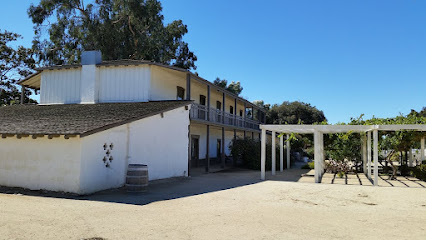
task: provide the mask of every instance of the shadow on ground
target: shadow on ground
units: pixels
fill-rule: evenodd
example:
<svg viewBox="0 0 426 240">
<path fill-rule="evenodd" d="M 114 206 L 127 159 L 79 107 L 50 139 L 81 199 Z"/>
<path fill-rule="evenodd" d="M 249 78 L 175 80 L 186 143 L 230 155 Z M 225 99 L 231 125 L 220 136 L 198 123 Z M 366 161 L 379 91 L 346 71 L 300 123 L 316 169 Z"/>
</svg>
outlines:
<svg viewBox="0 0 426 240">
<path fill-rule="evenodd" d="M 261 182 L 260 177 L 260 171 L 255 171 L 243 169 L 228 169 L 223 171 L 206 174 L 197 174 L 193 177 L 181 178 L 176 178 L 154 181 L 150 182 L 148 191 L 144 193 L 129 193 L 123 188 L 108 190 L 99 192 L 89 195 L 81 196 L 62 193 L 43 191 L 34 191 L 16 188 L 8 188 L 0 187 L 0 193 L 13 194 L 19 194 L 31 196 L 36 196 L 60 198 L 80 200 L 97 201 L 128 204 L 143 205 L 154 202 L 175 199 L 224 190 L 254 184 Z M 283 173 L 277 172 L 276 176 L 271 176 L 270 172 L 266 173 L 267 180 L 280 181 L 288 181 L 297 182 L 310 170 L 296 169 L 285 170 Z M 311 178 L 313 183 L 313 176 Z"/>
</svg>

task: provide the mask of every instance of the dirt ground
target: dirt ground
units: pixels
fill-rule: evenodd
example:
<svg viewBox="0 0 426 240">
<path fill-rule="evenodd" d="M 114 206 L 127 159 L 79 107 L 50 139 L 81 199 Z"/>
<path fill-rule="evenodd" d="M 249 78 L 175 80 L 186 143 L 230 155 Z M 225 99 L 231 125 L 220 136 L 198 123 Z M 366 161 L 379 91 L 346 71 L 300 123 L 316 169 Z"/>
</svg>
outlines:
<svg viewBox="0 0 426 240">
<path fill-rule="evenodd" d="M 82 197 L 46 193 L 3 190 L 0 194 L 0 239 L 87 239 L 95 237 L 109 239 L 343 239 L 426 239 L 426 188 L 421 187 L 374 187 L 370 185 L 346 185 L 341 180 L 324 184 L 313 184 L 313 177 L 300 177 L 304 170 L 290 170 L 273 177 L 268 175 L 268 181 L 259 181 L 259 172 L 247 171 L 233 171 L 211 174 L 204 174 L 189 178 L 158 181 L 152 184 L 148 193 L 128 194 L 122 190 L 113 190 Z"/>
</svg>

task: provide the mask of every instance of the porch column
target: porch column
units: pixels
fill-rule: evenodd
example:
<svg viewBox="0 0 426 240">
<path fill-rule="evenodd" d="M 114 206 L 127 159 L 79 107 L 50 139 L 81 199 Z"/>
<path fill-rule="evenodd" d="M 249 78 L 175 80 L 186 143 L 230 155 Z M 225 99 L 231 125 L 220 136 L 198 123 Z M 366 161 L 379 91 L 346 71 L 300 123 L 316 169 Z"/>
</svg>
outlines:
<svg viewBox="0 0 426 240">
<path fill-rule="evenodd" d="M 271 158 L 272 163 L 272 167 L 271 172 L 272 170 L 272 175 L 275 175 L 276 173 L 276 144 L 275 146 L 276 138 L 276 132 L 274 131 L 272 131 L 272 160 Z"/>
<path fill-rule="evenodd" d="M 225 120 L 226 106 L 225 99 L 226 101 L 225 97 L 226 99 L 225 94 L 225 92 L 223 92 L 222 96 L 223 100 L 222 103 L 223 101 L 222 108 L 223 113 L 222 116 L 222 123 L 225 124 Z"/>
<path fill-rule="evenodd" d="M 421 139 L 421 151 L 420 164 L 422 164 L 422 161 L 426 160 L 425 159 L 425 139 L 423 136 Z"/>
<path fill-rule="evenodd" d="M 224 148 L 225 144 L 225 130 L 223 126 L 222 129 L 222 133 L 221 154 L 221 167 L 224 168 L 225 168 L 225 146 Z"/>
<path fill-rule="evenodd" d="M 374 185 L 377 186 L 378 186 L 378 130 L 376 129 L 374 130 L 373 131 L 373 151 L 374 161 Z"/>
<path fill-rule="evenodd" d="M 235 97 L 234 102 L 234 110 L 233 115 L 234 113 L 233 119 L 234 117 L 234 124 L 232 125 L 237 126 L 237 100 Z"/>
<path fill-rule="evenodd" d="M 321 182 L 323 166 L 324 157 L 323 138 L 323 133 L 316 130 L 315 129 L 314 136 L 314 160 L 315 176 L 315 180 L 316 184 Z"/>
<path fill-rule="evenodd" d="M 206 170 L 207 174 L 209 172 L 210 164 L 209 147 L 209 139 L 210 127 L 211 126 L 207 125 L 207 129 L 206 142 Z"/>
<path fill-rule="evenodd" d="M 244 100 L 243 118 L 243 126 L 241 127 L 246 128 L 246 107 L 247 109 L 246 104 L 246 103 Z M 244 139 L 246 138 L 246 134 L 244 130 Z"/>
<path fill-rule="evenodd" d="M 262 129 L 261 136 L 261 180 L 265 180 L 265 168 L 266 150 L 266 130 L 264 129 Z"/>
<path fill-rule="evenodd" d="M 286 157 L 287 169 L 290 169 L 290 155 L 291 151 L 290 142 L 289 140 L 290 136 L 288 133 L 286 136 Z"/>
<path fill-rule="evenodd" d="M 207 85 L 207 108 L 206 112 L 207 111 L 206 117 L 207 119 L 205 120 L 210 121 L 210 85 Z"/>
<path fill-rule="evenodd" d="M 366 135 L 365 133 L 361 133 L 362 152 L 363 169 L 364 175 L 367 171 L 367 142 Z"/>
<path fill-rule="evenodd" d="M 283 142 L 284 142 L 283 139 L 284 138 L 283 135 L 281 135 L 280 140 L 280 146 L 279 144 L 280 148 L 280 172 L 283 172 L 283 151 L 284 153 L 283 147 L 284 149 Z"/>
<path fill-rule="evenodd" d="M 234 145 L 237 138 L 236 129 L 232 130 L 234 131 L 234 139 L 233 137 L 234 141 Z M 236 164 L 236 160 L 233 156 L 232 161 L 232 166 L 234 166 L 235 168 Z"/>
<path fill-rule="evenodd" d="M 191 100 L 191 80 L 190 73 L 187 73 L 186 84 L 186 89 L 187 87 L 186 94 L 186 100 Z"/>
<path fill-rule="evenodd" d="M 368 132 L 367 133 L 367 176 L 371 181 L 371 131 L 370 131 Z"/>
</svg>

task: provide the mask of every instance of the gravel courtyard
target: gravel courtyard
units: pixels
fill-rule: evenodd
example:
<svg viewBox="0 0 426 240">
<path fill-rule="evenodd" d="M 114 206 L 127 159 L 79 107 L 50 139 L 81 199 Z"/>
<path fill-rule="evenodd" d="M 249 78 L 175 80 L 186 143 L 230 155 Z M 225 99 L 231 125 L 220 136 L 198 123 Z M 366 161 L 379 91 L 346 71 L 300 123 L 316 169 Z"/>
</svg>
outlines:
<svg viewBox="0 0 426 240">
<path fill-rule="evenodd" d="M 31 192 L 19 192 L 2 188 L 0 195 L 0 239 L 88 239 L 92 238 L 119 239 L 343 239 L 426 239 L 426 188 L 421 187 L 374 187 L 365 185 L 325 184 L 313 184 L 313 177 L 300 177 L 304 170 L 290 170 L 273 177 L 269 176 L 267 181 L 259 181 L 259 172 L 238 170 L 211 174 L 203 174 L 190 178 L 159 181 L 152 184 L 148 193 L 138 194 L 128 194 L 121 190 L 106 191 L 89 196 L 67 196 L 59 194 Z"/>
</svg>

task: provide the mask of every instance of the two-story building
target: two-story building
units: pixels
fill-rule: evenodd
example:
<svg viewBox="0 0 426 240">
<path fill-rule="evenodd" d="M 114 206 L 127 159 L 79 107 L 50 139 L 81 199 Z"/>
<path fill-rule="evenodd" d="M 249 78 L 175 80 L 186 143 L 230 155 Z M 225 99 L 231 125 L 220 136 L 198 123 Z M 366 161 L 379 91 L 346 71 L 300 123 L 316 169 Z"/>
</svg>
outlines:
<svg viewBox="0 0 426 240">
<path fill-rule="evenodd" d="M 127 165 L 133 163 L 148 165 L 150 180 L 172 177 L 190 175 L 193 168 L 202 168 L 209 172 L 215 167 L 223 168 L 233 164 L 229 145 L 235 137 L 247 137 L 256 139 L 260 137 L 259 124 L 265 120 L 265 112 L 252 103 L 219 87 L 187 70 L 143 60 L 131 60 L 101 61 L 100 51 L 83 52 L 81 65 L 64 65 L 39 68 L 36 73 L 21 81 L 20 86 L 33 89 L 40 92 L 40 103 L 36 105 L 9 106 L 0 109 L 0 135 L 0 185 L 81 193 L 88 193 L 114 187 L 118 187 L 124 184 Z M 73 165 L 67 170 L 67 164 Z"/>
</svg>

